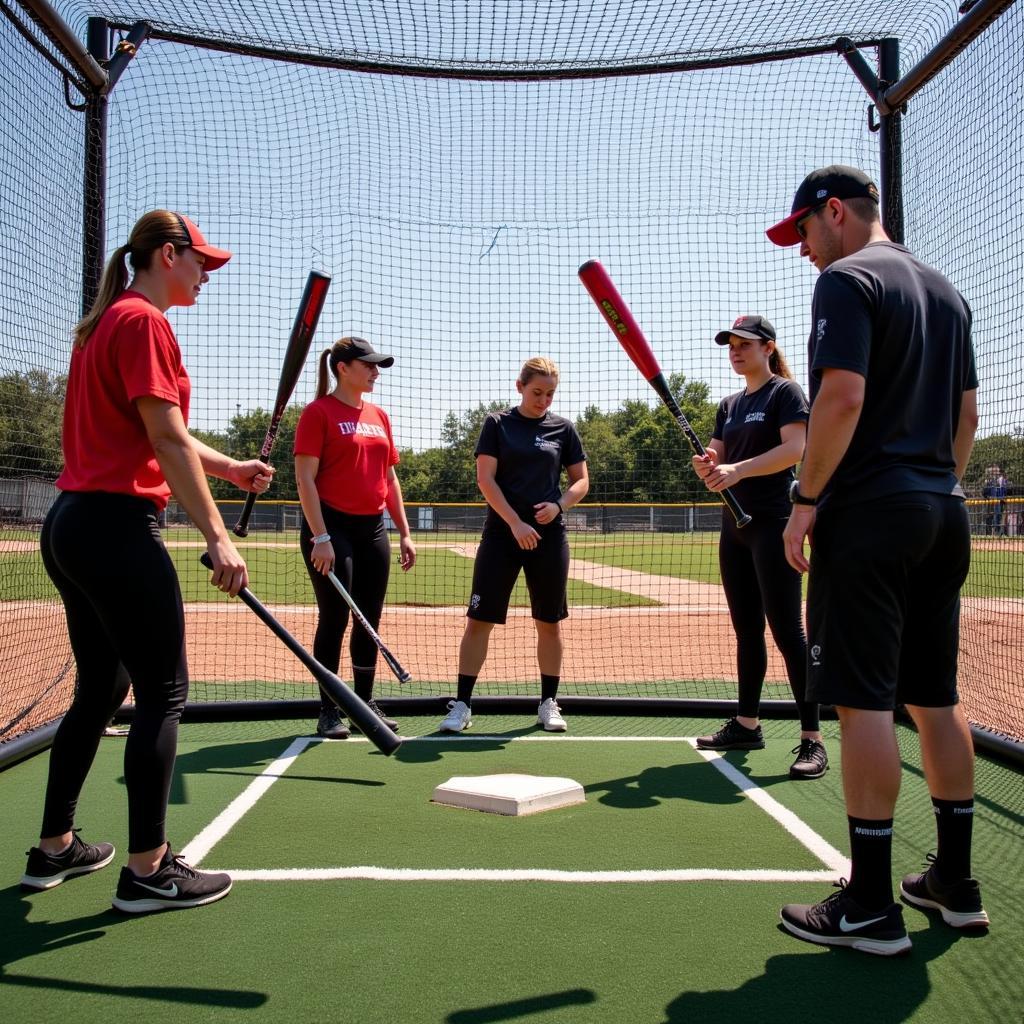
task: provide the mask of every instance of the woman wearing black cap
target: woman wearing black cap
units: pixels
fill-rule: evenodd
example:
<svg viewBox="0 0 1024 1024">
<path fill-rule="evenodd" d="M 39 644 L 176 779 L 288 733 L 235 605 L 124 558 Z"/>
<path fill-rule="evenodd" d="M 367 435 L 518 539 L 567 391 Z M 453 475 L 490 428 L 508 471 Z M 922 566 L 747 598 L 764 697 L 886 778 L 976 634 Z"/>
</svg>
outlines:
<svg viewBox="0 0 1024 1024">
<path fill-rule="evenodd" d="M 759 719 L 759 704 L 767 666 L 767 651 L 764 634 L 766 618 L 785 663 L 801 722 L 801 735 L 789 776 L 800 779 L 820 778 L 829 767 L 819 727 L 818 705 L 805 701 L 806 651 L 800 575 L 787 563 L 781 537 L 790 513 L 789 489 L 805 446 L 808 403 L 777 346 L 775 328 L 762 316 L 743 316 L 714 339 L 720 345 L 728 345 L 732 368 L 746 379 L 744 389 L 723 399 L 718 408 L 714 433 L 705 457 L 693 457 L 694 468 L 710 490 L 718 492 L 730 487 L 753 521 L 741 530 L 723 508 L 719 553 L 721 576 L 737 639 L 738 713 L 715 733 L 697 738 L 698 747 L 711 750 L 762 749 L 765 745 Z"/>
<path fill-rule="evenodd" d="M 164 313 L 170 308 L 194 306 L 210 273 L 228 261 L 232 254 L 208 244 L 193 221 L 177 213 L 158 209 L 143 216 L 108 262 L 92 309 L 75 328 L 61 436 L 65 467 L 56 484 L 61 492 L 46 518 L 41 536 L 42 560 L 62 599 L 77 671 L 75 695 L 52 744 L 40 844 L 29 852 L 23 888 L 47 891 L 71 877 L 101 869 L 114 857 L 113 845 L 84 843 L 73 829 L 77 802 L 106 724 L 133 687 L 134 713 L 125 748 L 124 773 L 128 804 L 128 864 L 121 871 L 113 905 L 127 913 L 195 907 L 224 897 L 232 886 L 228 874 L 197 872 L 172 852 L 165 833 L 169 789 L 175 760 L 178 722 L 188 693 L 183 606 L 177 576 L 157 524 L 172 492 L 204 537 L 213 566 L 212 584 L 234 596 L 248 581 L 246 565 L 231 540 L 209 491 L 205 473 L 228 479 L 245 491 L 263 492 L 274 470 L 257 459 L 239 463 L 194 440 L 187 430 L 191 386 L 173 330 Z"/>
<path fill-rule="evenodd" d="M 343 637 L 349 618 L 350 608 L 326 576 L 333 569 L 359 609 L 376 630 L 380 621 L 390 570 L 390 545 L 382 513 L 386 506 L 400 534 L 400 565 L 406 572 L 414 565 L 416 556 L 395 467 L 399 461 L 388 414 L 362 397 L 372 392 L 380 367 L 392 367 L 394 357 L 376 352 L 365 339 L 344 336 L 320 355 L 317 398 L 305 408 L 297 425 L 294 450 L 296 479 L 304 520 L 300 534 L 300 545 L 317 601 L 318 615 L 313 655 L 332 672 L 338 672 Z M 391 729 L 398 724 L 385 716 L 372 698 L 378 649 L 361 625 L 354 623 L 349 641 L 355 691 Z M 333 702 L 323 691 L 316 733 L 326 738 L 345 739 L 350 734 Z"/>
</svg>

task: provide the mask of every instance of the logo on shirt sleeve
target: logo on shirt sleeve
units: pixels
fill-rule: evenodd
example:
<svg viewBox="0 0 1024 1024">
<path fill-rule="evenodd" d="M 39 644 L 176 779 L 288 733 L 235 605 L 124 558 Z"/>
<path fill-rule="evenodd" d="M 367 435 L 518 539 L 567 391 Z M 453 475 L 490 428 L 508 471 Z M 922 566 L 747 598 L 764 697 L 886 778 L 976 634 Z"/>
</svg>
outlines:
<svg viewBox="0 0 1024 1024">
<path fill-rule="evenodd" d="M 824 337 L 827 323 L 827 318 L 820 318 L 816 324 L 816 342 L 820 343 Z"/>
</svg>

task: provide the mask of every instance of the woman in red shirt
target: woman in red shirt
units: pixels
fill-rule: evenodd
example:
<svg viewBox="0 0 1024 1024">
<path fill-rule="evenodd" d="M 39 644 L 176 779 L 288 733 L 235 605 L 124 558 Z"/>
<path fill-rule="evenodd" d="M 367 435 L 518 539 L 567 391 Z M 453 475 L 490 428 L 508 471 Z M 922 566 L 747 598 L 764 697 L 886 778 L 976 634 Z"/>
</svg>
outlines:
<svg viewBox="0 0 1024 1024">
<path fill-rule="evenodd" d="M 400 534 L 400 566 L 407 572 L 417 559 L 395 467 L 400 461 L 387 413 L 362 398 L 371 392 L 382 368 L 393 366 L 394 357 L 376 352 L 365 339 L 345 336 L 320 355 L 317 398 L 304 409 L 295 432 L 295 475 L 304 517 L 299 542 L 319 607 L 313 655 L 332 672 L 338 672 L 343 636 L 349 620 L 349 607 L 325 575 L 333 570 L 373 628 L 378 628 L 390 572 L 390 545 L 382 514 L 386 506 Z M 391 729 L 398 724 L 385 716 L 372 697 L 378 649 L 361 625 L 354 623 L 349 641 L 355 691 Z M 321 690 L 321 709 L 317 726 L 318 736 L 344 740 L 351 734 L 334 703 Z"/>
<path fill-rule="evenodd" d="M 196 441 L 186 430 L 191 386 L 173 330 L 164 314 L 171 306 L 193 306 L 210 274 L 232 255 L 207 243 L 195 223 L 180 214 L 158 209 L 143 216 L 107 264 L 94 306 L 76 327 L 65 401 L 62 441 L 65 467 L 56 484 L 61 492 L 44 522 L 41 538 L 43 562 L 63 601 L 77 672 L 75 695 L 52 744 L 40 844 L 29 852 L 23 888 L 43 891 L 111 863 L 115 849 L 108 843 L 86 844 L 73 827 L 78 798 L 106 724 L 132 688 L 136 707 L 125 747 L 124 773 L 129 805 L 128 863 L 121 873 L 113 905 L 128 913 L 195 907 L 224 897 L 232 886 L 228 874 L 199 873 L 174 854 L 165 837 L 167 802 L 176 752 L 177 728 L 188 690 L 182 599 L 176 574 L 157 523 L 172 491 L 203 535 L 214 566 L 212 584 L 234 596 L 248 581 L 246 565 L 230 538 L 205 482 L 207 473 L 230 480 L 244 490 L 265 491 L 274 470 L 260 461 L 237 462 Z"/>
</svg>

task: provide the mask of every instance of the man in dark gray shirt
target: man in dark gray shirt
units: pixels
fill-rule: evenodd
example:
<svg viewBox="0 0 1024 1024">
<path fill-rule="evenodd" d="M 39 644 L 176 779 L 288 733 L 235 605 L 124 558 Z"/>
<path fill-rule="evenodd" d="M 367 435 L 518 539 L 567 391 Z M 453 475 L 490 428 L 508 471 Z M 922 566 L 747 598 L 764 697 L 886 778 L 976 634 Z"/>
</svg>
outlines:
<svg viewBox="0 0 1024 1024">
<path fill-rule="evenodd" d="M 810 573 L 808 596 L 808 699 L 835 705 L 840 719 L 844 789 L 851 845 L 851 878 L 821 904 L 783 906 L 782 926 L 804 940 L 890 956 L 911 948 L 900 905 L 894 902 L 891 869 L 893 814 L 902 775 L 893 722 L 894 707 L 904 704 L 918 727 L 924 769 L 936 817 L 939 849 L 925 872 L 905 876 L 899 891 L 908 903 L 938 911 L 951 927 L 987 927 L 978 884 L 970 875 L 971 828 L 973 817 L 973 746 L 956 688 L 961 588 L 970 564 L 970 532 L 960 480 L 968 462 L 977 425 L 976 378 L 969 306 L 944 276 L 889 239 L 879 221 L 878 188 L 859 170 L 835 164 L 811 173 L 798 188 L 790 215 L 766 232 L 775 245 L 796 245 L 821 273 L 814 291 L 810 340 L 811 409 L 804 461 L 790 495 L 794 506 L 783 538 L 790 565 Z M 804 538 L 812 538 L 811 562 L 804 557 Z"/>
</svg>

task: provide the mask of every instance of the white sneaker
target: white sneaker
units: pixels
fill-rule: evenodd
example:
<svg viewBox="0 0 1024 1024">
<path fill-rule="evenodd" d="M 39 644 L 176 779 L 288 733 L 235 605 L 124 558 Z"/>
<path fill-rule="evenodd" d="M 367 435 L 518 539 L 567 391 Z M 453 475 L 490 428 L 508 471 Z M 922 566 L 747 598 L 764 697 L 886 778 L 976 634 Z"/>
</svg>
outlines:
<svg viewBox="0 0 1024 1024">
<path fill-rule="evenodd" d="M 455 733 L 461 732 L 469 728 L 472 723 L 471 712 L 470 708 L 465 702 L 454 700 L 448 702 L 449 714 L 442 721 L 439 726 L 439 731 Z"/>
<path fill-rule="evenodd" d="M 554 732 L 567 732 L 567 724 L 561 714 L 560 709 L 554 698 L 548 698 L 539 705 L 537 723 L 547 731 Z"/>
</svg>

